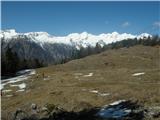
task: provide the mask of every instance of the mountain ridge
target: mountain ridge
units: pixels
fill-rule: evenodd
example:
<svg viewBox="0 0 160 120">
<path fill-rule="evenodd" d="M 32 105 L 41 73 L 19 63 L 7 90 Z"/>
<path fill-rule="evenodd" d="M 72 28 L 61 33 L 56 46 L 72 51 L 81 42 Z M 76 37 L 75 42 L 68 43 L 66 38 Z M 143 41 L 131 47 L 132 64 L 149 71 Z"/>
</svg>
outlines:
<svg viewBox="0 0 160 120">
<path fill-rule="evenodd" d="M 1 30 L 0 34 L 0 38 L 5 40 L 5 42 L 9 42 L 13 38 L 23 38 L 27 37 L 30 41 L 32 41 L 41 45 L 41 46 L 46 43 L 53 44 L 57 43 L 60 44 L 65 44 L 75 46 L 78 50 L 80 46 L 85 47 L 91 46 L 94 47 L 97 45 L 95 44 L 100 42 L 103 43 L 102 46 L 105 44 L 108 44 L 114 42 L 120 41 L 126 39 L 131 39 L 136 38 L 138 39 L 142 38 L 142 39 L 146 37 L 146 38 L 150 36 L 151 37 L 153 36 L 147 33 L 143 33 L 139 35 L 134 35 L 126 33 L 123 33 L 121 34 L 117 32 L 107 33 L 103 33 L 98 35 L 94 35 L 86 32 L 78 33 L 72 33 L 66 36 L 55 36 L 51 35 L 46 32 L 35 32 L 21 33 L 17 33 L 16 30 L 12 29 L 8 30 Z"/>
</svg>

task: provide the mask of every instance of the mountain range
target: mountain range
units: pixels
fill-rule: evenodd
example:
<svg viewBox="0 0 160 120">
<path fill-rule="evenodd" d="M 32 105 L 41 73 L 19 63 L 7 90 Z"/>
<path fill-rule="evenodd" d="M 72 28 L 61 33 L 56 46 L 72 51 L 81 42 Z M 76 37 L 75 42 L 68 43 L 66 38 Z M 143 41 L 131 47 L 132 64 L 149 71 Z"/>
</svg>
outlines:
<svg viewBox="0 0 160 120">
<path fill-rule="evenodd" d="M 11 30 L 1 30 L 0 32 L 1 46 L 2 54 L 3 52 L 4 54 L 8 47 L 10 48 L 17 53 L 20 58 L 25 59 L 32 59 L 36 58 L 48 64 L 49 63 L 55 63 L 60 60 L 66 58 L 70 58 L 72 55 L 74 51 L 80 50 L 80 48 L 94 47 L 98 44 L 102 47 L 107 44 L 123 40 L 136 38 L 138 39 L 142 39 L 146 38 L 150 36 L 151 38 L 151 35 L 147 33 L 143 33 L 139 35 L 134 35 L 126 33 L 121 34 L 117 32 L 98 34 L 100 35 L 94 35 L 86 32 L 78 33 L 72 33 L 66 36 L 57 36 L 51 35 L 46 32 L 34 32 L 22 33 L 18 33 L 13 29 L 9 29 Z"/>
</svg>

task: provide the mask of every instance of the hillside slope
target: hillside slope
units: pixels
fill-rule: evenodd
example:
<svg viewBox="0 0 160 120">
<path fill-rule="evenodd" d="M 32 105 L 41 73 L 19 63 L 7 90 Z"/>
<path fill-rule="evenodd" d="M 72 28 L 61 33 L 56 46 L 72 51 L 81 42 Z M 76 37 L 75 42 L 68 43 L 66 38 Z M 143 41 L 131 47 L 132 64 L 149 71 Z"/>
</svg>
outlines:
<svg viewBox="0 0 160 120">
<path fill-rule="evenodd" d="M 58 105 L 68 110 L 78 111 L 87 107 L 88 103 L 89 104 L 94 107 L 99 107 L 114 101 L 123 99 L 135 101 L 138 100 L 138 103 L 148 108 L 152 108 L 158 106 L 160 107 L 160 62 L 160 47 L 134 46 L 134 47 L 109 50 L 104 52 L 100 54 L 89 56 L 82 59 L 73 60 L 65 64 L 36 69 L 36 74 L 31 76 L 28 80 L 22 81 L 15 83 L 11 83 L 6 85 L 3 90 L 12 90 L 2 95 L 2 115 L 4 119 L 14 111 L 18 108 L 25 109 L 29 111 L 28 107 L 34 103 L 39 106 L 43 106 L 48 103 Z M 25 91 L 17 92 L 18 87 L 10 87 L 16 84 L 20 84 L 25 82 L 26 86 Z M 13 95 L 12 97 L 6 95 Z"/>
</svg>

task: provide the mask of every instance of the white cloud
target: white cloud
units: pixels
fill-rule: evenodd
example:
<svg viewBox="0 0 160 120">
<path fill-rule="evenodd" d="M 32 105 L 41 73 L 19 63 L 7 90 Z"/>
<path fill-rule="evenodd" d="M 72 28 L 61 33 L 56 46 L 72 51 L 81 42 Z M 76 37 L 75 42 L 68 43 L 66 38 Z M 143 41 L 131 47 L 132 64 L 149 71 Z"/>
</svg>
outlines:
<svg viewBox="0 0 160 120">
<path fill-rule="evenodd" d="M 126 23 L 125 21 L 122 25 L 122 27 L 127 27 L 131 25 L 130 23 L 126 21 Z"/>
<path fill-rule="evenodd" d="M 156 27 L 160 28 L 160 21 L 156 21 L 158 22 L 154 22 L 153 25 L 155 27 Z"/>
</svg>

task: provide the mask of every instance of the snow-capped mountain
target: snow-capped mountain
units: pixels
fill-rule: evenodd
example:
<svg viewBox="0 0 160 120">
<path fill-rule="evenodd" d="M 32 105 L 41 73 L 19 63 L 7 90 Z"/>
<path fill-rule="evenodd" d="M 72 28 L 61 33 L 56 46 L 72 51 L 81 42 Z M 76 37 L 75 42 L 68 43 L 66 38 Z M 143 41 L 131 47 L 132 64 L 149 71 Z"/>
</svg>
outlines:
<svg viewBox="0 0 160 120">
<path fill-rule="evenodd" d="M 46 32 L 36 32 L 22 33 L 18 33 L 13 29 L 9 30 L 5 30 L 0 32 L 0 38 L 4 38 L 4 40 L 9 41 L 14 39 L 12 38 L 29 38 L 27 39 L 36 43 L 38 43 L 42 45 L 46 43 L 54 44 L 55 43 L 60 43 L 75 46 L 78 48 L 78 46 L 86 47 L 89 46 L 93 46 L 93 47 L 97 44 L 95 43 L 102 42 L 102 40 L 104 44 L 108 44 L 113 42 L 120 41 L 125 39 L 134 38 L 142 38 L 146 37 L 151 36 L 151 35 L 147 33 L 143 33 L 139 35 L 134 35 L 125 33 L 121 34 L 120 34 L 117 32 L 110 33 L 104 34 L 105 33 L 98 35 L 94 35 L 86 32 L 80 33 L 73 33 L 66 36 L 58 37 L 60 36 L 55 36 L 51 35 Z"/>
<path fill-rule="evenodd" d="M 0 32 L 1 46 L 2 54 L 5 53 L 5 52 L 8 47 L 10 48 L 17 53 L 20 58 L 25 59 L 32 59 L 36 58 L 40 60 L 45 62 L 46 64 L 51 63 L 55 63 L 63 59 L 67 58 L 71 58 L 74 52 L 78 50 L 82 47 L 85 48 L 89 46 L 94 47 L 95 47 L 97 43 L 102 46 L 106 44 L 131 38 L 138 38 L 138 39 L 147 37 L 152 35 L 150 35 L 146 33 L 144 33 L 140 35 L 134 35 L 125 33 L 121 34 L 120 34 L 116 32 L 104 34 L 105 33 L 98 35 L 94 35 L 86 32 L 80 33 L 73 33 L 66 36 L 55 36 L 51 35 L 46 32 L 36 32 L 22 33 L 18 33 L 14 30 L 13 29 L 9 30 L 1 30 Z"/>
</svg>

